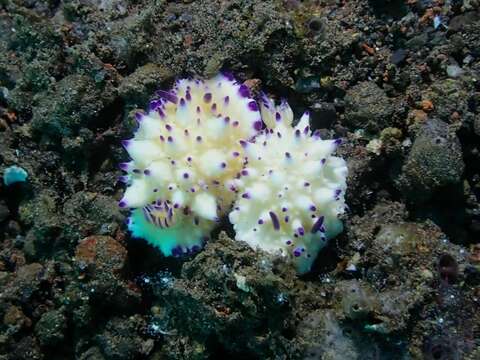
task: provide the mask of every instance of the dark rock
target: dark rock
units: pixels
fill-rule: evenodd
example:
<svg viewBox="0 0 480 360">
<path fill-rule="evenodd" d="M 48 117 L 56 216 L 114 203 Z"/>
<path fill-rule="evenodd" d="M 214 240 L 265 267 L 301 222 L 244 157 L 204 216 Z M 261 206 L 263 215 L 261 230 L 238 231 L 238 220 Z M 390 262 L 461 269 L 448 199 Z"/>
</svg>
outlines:
<svg viewBox="0 0 480 360">
<path fill-rule="evenodd" d="M 127 319 L 115 318 L 109 321 L 106 326 L 104 332 L 97 336 L 96 340 L 106 360 L 129 360 L 137 357 L 141 352 L 142 346 L 144 342 L 142 338 L 138 335 L 137 329 L 144 326 L 142 319 L 138 316 L 134 316 Z"/>
<path fill-rule="evenodd" d="M 33 336 L 26 336 L 14 344 L 13 348 L 9 354 L 8 360 L 41 360 L 45 358 L 36 340 Z"/>
<path fill-rule="evenodd" d="M 64 339 L 67 326 L 66 322 L 67 320 L 65 316 L 62 311 L 58 310 L 52 310 L 43 314 L 42 316 L 35 326 L 35 333 L 39 341 L 42 346 L 53 346 L 61 343 Z"/>
<path fill-rule="evenodd" d="M 106 271 L 116 273 L 120 272 L 124 267 L 126 261 L 127 253 L 126 249 L 115 240 L 113 238 L 106 236 L 91 236 L 80 241 L 76 249 L 75 260 L 80 267 L 90 267 L 92 272 L 99 272 Z"/>
<path fill-rule="evenodd" d="M 10 212 L 7 206 L 3 200 L 0 200 L 0 222 L 2 222 L 7 219 L 10 214 Z"/>
<path fill-rule="evenodd" d="M 397 182 L 398 187 L 402 190 L 407 198 L 417 203 L 430 199 L 435 192 L 440 189 L 450 185 L 458 185 L 461 181 L 461 177 L 465 166 L 463 160 L 461 147 L 458 137 L 450 131 L 447 124 L 439 120 L 432 119 L 427 121 L 421 128 L 418 133 L 406 162 L 402 169 L 402 173 Z"/>
<path fill-rule="evenodd" d="M 373 82 L 362 82 L 349 89 L 345 98 L 346 105 L 345 112 L 345 119 L 347 123 L 352 130 L 359 129 L 364 129 L 373 132 L 378 132 L 391 124 L 391 119 L 394 112 L 394 108 L 392 103 L 385 93 L 385 91 L 380 88 Z"/>
<path fill-rule="evenodd" d="M 319 102 L 321 103 L 315 103 L 311 108 L 311 124 L 313 129 L 330 128 L 337 119 L 337 115 L 335 105 L 332 103 Z"/>
<path fill-rule="evenodd" d="M 85 76 L 72 75 L 66 77 L 56 84 L 54 89 L 44 94 L 42 99 L 33 110 L 32 128 L 38 135 L 46 140 L 60 141 L 64 137 L 71 137 L 77 135 L 81 127 L 87 127 L 93 123 L 104 106 L 102 99 L 102 94 L 95 84 L 93 80 Z"/>
<path fill-rule="evenodd" d="M 405 61 L 407 55 L 407 51 L 404 49 L 397 49 L 392 55 L 390 59 L 390 62 L 393 64 L 398 66 L 399 65 Z"/>
</svg>

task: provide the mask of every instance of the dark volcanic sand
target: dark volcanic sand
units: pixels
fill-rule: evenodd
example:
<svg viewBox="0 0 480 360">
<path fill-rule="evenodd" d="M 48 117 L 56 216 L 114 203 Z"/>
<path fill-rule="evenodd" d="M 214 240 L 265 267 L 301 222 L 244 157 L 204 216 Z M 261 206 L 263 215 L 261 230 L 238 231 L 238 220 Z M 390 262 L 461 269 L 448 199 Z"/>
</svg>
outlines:
<svg viewBox="0 0 480 360">
<path fill-rule="evenodd" d="M 356 1 L 164 0 L 0 0 L 0 173 L 13 164 L 23 167 L 29 173 L 28 182 L 6 186 L 0 182 L 0 360 L 41 359 L 121 360 L 138 359 L 480 359 L 480 13 L 478 0 L 362 0 Z M 117 164 L 127 158 L 119 140 L 130 137 L 135 126 L 132 112 L 145 107 L 156 88 L 168 88 L 175 78 L 195 75 L 205 78 L 227 69 L 255 92 L 261 88 L 274 96 L 286 97 L 298 115 L 308 108 L 313 115 L 313 127 L 327 137 L 344 138 L 340 153 L 347 159 L 350 171 L 344 232 L 320 253 L 313 271 L 300 279 L 289 265 L 231 240 L 232 231 L 227 224 L 200 253 L 183 259 L 167 258 L 141 240 L 131 239 L 124 224 L 126 213 L 116 206 L 123 192 Z"/>
</svg>

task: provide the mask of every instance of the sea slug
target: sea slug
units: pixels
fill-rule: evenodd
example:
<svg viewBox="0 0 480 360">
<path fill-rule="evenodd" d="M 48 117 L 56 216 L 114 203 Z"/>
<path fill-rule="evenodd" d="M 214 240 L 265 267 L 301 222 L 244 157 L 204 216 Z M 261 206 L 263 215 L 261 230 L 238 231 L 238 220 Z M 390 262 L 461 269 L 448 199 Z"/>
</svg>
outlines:
<svg viewBox="0 0 480 360">
<path fill-rule="evenodd" d="M 243 147 L 262 127 L 261 115 L 256 102 L 251 98 L 248 87 L 238 83 L 228 74 L 221 74 L 210 80 L 186 79 L 177 81 L 171 91 L 157 91 L 157 98 L 151 102 L 148 113 L 137 113 L 138 128 L 132 139 L 122 141 L 132 161 L 120 164 L 126 175 L 121 178 L 128 186 L 118 206 L 124 208 L 131 208 L 132 212 L 127 224 L 134 236 L 144 238 L 167 255 L 178 255 L 199 249 L 220 217 L 227 214 L 236 196 L 235 178 L 244 166 Z"/>
<path fill-rule="evenodd" d="M 318 253 L 328 240 L 341 232 L 343 228 L 339 215 L 343 213 L 345 208 L 344 195 L 346 188 L 347 165 L 343 159 L 332 155 L 339 144 L 340 140 L 322 140 L 317 132 L 311 132 L 308 112 L 304 113 L 297 125 L 292 128 L 293 112 L 285 100 L 278 106 L 269 98 L 263 95 L 260 104 L 262 117 L 267 127 L 250 142 L 246 143 L 245 150 L 248 161 L 235 185 L 240 192 L 229 218 L 236 232 L 236 239 L 247 242 L 252 248 L 284 256 L 294 262 L 299 273 L 304 273 L 309 271 Z"/>
</svg>

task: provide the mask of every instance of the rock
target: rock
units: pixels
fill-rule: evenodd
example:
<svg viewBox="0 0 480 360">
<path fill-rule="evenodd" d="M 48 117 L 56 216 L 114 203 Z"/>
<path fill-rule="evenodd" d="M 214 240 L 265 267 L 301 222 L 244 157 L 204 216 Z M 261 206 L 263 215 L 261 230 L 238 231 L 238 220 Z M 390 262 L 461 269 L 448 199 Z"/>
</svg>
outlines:
<svg viewBox="0 0 480 360">
<path fill-rule="evenodd" d="M 102 333 L 95 338 L 106 360 L 128 360 L 139 357 L 144 341 L 138 336 L 137 329 L 144 325 L 142 319 L 137 315 L 126 319 L 114 318 L 108 322 L 103 333 Z"/>
<path fill-rule="evenodd" d="M 92 79 L 86 76 L 76 75 L 71 75 L 65 77 L 60 81 L 49 91 L 42 94 L 42 99 L 38 101 L 38 105 L 33 109 L 32 128 L 37 135 L 45 140 L 61 141 L 63 137 L 74 137 L 82 127 L 88 127 L 97 117 L 104 106 L 102 92 L 97 87 Z"/>
<path fill-rule="evenodd" d="M 45 359 L 38 344 L 36 340 L 33 336 L 26 336 L 15 343 L 12 350 L 9 353 L 8 360 L 40 360 Z"/>
<path fill-rule="evenodd" d="M 477 136 L 480 136 L 480 118 L 478 115 L 474 120 L 473 126 L 474 132 Z"/>
<path fill-rule="evenodd" d="M 380 88 L 373 82 L 362 82 L 349 89 L 345 98 L 345 119 L 347 123 L 352 130 L 359 129 L 364 129 L 373 133 L 379 132 L 384 128 L 390 125 L 392 116 L 394 112 L 394 108 L 392 102 L 387 96 L 384 90 Z"/>
<path fill-rule="evenodd" d="M 426 201 L 431 198 L 436 191 L 450 185 L 458 185 L 461 181 L 462 174 L 465 166 L 463 161 L 462 152 L 459 140 L 457 136 L 449 130 L 448 125 L 440 120 L 433 119 L 427 121 L 418 132 L 409 155 L 402 169 L 402 173 L 397 181 L 397 185 L 408 199 L 417 203 Z"/>
<path fill-rule="evenodd" d="M 395 65 L 397 66 L 403 63 L 406 58 L 407 54 L 407 51 L 404 49 L 397 49 L 392 55 L 390 59 L 390 62 Z"/>
<path fill-rule="evenodd" d="M 148 101 L 148 96 L 151 96 L 159 87 L 162 82 L 164 82 L 173 76 L 170 70 L 169 70 L 163 66 L 150 63 L 136 69 L 133 73 L 123 79 L 119 87 L 119 94 L 127 103 L 142 106 Z"/>
<path fill-rule="evenodd" d="M 52 346 L 56 345 L 60 343 L 64 340 L 65 333 L 67 326 L 66 322 L 67 320 L 64 314 L 59 310 L 52 310 L 43 314 L 42 316 L 35 326 L 35 333 L 39 341 L 42 346 Z"/>
<path fill-rule="evenodd" d="M 344 332 L 334 314 L 330 311 L 316 310 L 304 318 L 299 325 L 297 330 L 302 343 L 301 347 L 303 351 L 303 355 L 302 359 L 307 360 L 327 359 L 332 360 L 350 359 L 354 360 L 360 358 L 360 354 L 358 353 L 353 341 L 346 332 Z"/>
<path fill-rule="evenodd" d="M 319 102 L 314 104 L 311 108 L 311 122 L 312 128 L 317 129 L 325 128 L 327 129 L 331 127 L 333 123 L 337 120 L 337 115 L 334 103 Z"/>
<path fill-rule="evenodd" d="M 9 210 L 6 204 L 3 200 L 0 200 L 0 223 L 6 220 L 10 214 Z"/>
<path fill-rule="evenodd" d="M 373 290 L 365 283 L 358 282 L 357 280 L 350 280 L 346 281 L 342 281 L 337 287 L 337 292 L 341 301 L 341 307 L 344 315 L 347 319 L 356 320 L 364 319 L 376 309 L 377 305 Z"/>
<path fill-rule="evenodd" d="M 3 294 L 3 298 L 27 303 L 33 295 L 35 293 L 39 290 L 42 279 L 42 274 L 44 273 L 44 269 L 42 265 L 38 263 L 32 263 L 19 267 L 18 269 L 7 285 L 4 289 Z"/>
<path fill-rule="evenodd" d="M 93 272 L 97 272 L 106 271 L 116 273 L 120 272 L 124 268 L 127 256 L 127 250 L 114 239 L 107 236 L 91 236 L 81 240 L 76 249 L 75 258 L 76 263 L 83 267 L 90 267 Z"/>
<path fill-rule="evenodd" d="M 20 307 L 12 305 L 7 310 L 3 318 L 3 322 L 4 324 L 9 326 L 13 326 L 19 329 L 30 326 L 31 322 L 29 318 L 27 318 Z"/>
<path fill-rule="evenodd" d="M 447 75 L 451 78 L 457 78 L 464 74 L 464 70 L 457 65 L 448 65 L 446 69 Z"/>
</svg>

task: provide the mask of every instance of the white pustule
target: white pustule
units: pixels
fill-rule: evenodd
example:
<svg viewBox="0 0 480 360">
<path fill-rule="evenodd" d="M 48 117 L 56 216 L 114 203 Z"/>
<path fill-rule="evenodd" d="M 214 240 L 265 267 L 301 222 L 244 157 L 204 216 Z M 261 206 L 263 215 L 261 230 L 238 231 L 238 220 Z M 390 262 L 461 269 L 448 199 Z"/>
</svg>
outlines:
<svg viewBox="0 0 480 360">
<path fill-rule="evenodd" d="M 236 239 L 247 242 L 252 248 L 283 255 L 295 263 L 299 273 L 304 273 L 309 271 L 318 253 L 328 240 L 342 231 L 342 223 L 338 216 L 345 211 L 344 195 L 346 187 L 347 166 L 343 159 L 332 155 L 339 144 L 341 140 L 322 140 L 317 133 L 311 133 L 308 112 L 303 115 L 296 126 L 292 127 L 293 113 L 289 105 L 284 101 L 277 107 L 271 99 L 263 95 L 260 105 L 263 120 L 268 127 L 251 141 L 244 144 L 244 150 L 248 158 L 245 166 L 235 184 L 240 193 L 229 216 L 236 232 Z"/>
</svg>

